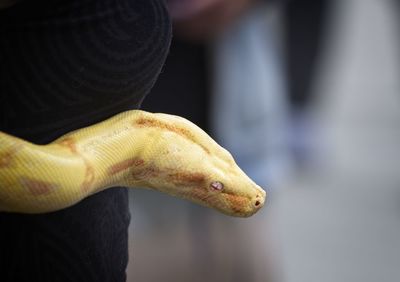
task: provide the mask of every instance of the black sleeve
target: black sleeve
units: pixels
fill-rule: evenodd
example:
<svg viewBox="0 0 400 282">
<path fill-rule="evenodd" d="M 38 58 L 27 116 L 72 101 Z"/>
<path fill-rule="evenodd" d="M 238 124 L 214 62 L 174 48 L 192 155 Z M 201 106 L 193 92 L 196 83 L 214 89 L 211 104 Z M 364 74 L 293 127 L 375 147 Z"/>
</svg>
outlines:
<svg viewBox="0 0 400 282">
<path fill-rule="evenodd" d="M 10 8 L 0 11 L 0 130 L 40 144 L 47 143 L 72 130 L 98 122 L 123 111 L 137 108 L 156 80 L 167 54 L 171 37 L 171 27 L 169 17 L 162 0 L 73 0 L 67 1 L 51 0 L 45 1 L 19 1 Z M 113 188 L 87 198 L 73 207 L 49 214 L 31 215 L 0 213 L 0 259 L 1 281 L 125 281 L 125 270 L 127 263 L 127 229 L 130 217 L 128 208 L 127 191 L 123 188 Z"/>
</svg>

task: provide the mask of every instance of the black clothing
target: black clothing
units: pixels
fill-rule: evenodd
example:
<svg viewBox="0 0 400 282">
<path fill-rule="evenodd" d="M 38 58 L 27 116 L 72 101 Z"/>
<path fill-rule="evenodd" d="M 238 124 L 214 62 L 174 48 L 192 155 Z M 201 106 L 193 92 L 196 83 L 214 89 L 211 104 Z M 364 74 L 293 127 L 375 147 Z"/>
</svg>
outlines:
<svg viewBox="0 0 400 282">
<path fill-rule="evenodd" d="M 167 54 L 171 37 L 171 24 L 162 0 L 37 0 L 19 2 L 10 8 L 0 11 L 0 130 L 37 143 L 47 143 L 72 130 L 99 122 L 125 110 L 137 108 L 156 80 Z M 125 270 L 128 258 L 127 243 L 127 229 L 130 217 L 128 206 L 127 192 L 125 188 L 114 188 L 89 197 L 73 207 L 49 214 L 31 215 L 0 213 L 0 263 L 1 281 L 126 281 Z"/>
<path fill-rule="evenodd" d="M 165 66 L 150 94 L 143 102 L 142 108 L 149 111 L 167 113 L 181 116 L 188 119 L 200 127 L 204 130 L 209 131 L 208 111 L 210 94 L 210 83 L 212 79 L 210 75 L 211 71 L 208 60 L 206 47 L 204 44 L 184 42 L 175 37 L 171 44 L 170 53 L 166 61 Z"/>
</svg>

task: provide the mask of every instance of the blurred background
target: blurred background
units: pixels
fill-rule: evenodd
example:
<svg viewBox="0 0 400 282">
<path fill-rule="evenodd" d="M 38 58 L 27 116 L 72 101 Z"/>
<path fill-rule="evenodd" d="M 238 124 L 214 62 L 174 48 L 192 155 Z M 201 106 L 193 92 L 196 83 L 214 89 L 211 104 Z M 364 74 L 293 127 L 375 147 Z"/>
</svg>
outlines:
<svg viewBox="0 0 400 282">
<path fill-rule="evenodd" d="M 145 110 L 182 115 L 199 125 L 232 153 L 240 166 L 258 183 L 269 192 L 269 202 L 257 215 L 247 219 L 231 218 L 187 202 L 145 190 L 130 191 L 132 216 L 129 245 L 128 281 L 143 282 L 164 281 L 267 282 L 400 281 L 400 31 L 400 2 L 393 0 L 312 0 L 308 1 L 204 0 L 169 0 L 168 4 L 174 21 L 174 36 L 169 57 L 157 83 L 142 105 Z"/>
</svg>

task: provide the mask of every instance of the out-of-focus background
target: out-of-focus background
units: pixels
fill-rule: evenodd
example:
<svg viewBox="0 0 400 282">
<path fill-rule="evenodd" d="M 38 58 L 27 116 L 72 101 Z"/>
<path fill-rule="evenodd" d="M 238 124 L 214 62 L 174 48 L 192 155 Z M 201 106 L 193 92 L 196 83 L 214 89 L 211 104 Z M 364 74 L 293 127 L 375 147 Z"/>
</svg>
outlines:
<svg viewBox="0 0 400 282">
<path fill-rule="evenodd" d="M 246 219 L 231 218 L 181 200 L 144 190 L 131 191 L 130 261 L 128 268 L 128 281 L 142 282 L 165 281 L 265 282 L 276 281 L 290 282 L 315 281 L 387 282 L 400 281 L 400 2 L 392 0 L 323 0 L 303 1 L 200 0 L 172 1 L 169 1 L 175 33 L 169 57 L 159 80 L 143 105 L 143 109 L 182 115 L 198 124 L 232 152 L 241 167 L 269 192 L 269 202 L 257 215 Z"/>
</svg>

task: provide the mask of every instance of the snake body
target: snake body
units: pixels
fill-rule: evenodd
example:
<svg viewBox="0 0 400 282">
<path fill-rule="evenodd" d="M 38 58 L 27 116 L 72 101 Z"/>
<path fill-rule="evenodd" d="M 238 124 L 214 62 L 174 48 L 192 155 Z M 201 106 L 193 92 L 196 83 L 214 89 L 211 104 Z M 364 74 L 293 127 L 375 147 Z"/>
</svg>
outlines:
<svg viewBox="0 0 400 282">
<path fill-rule="evenodd" d="M 71 132 L 46 145 L 37 145 L 0 131 L 0 211 L 24 213 L 43 213 L 59 210 L 70 206 L 93 194 L 108 188 L 117 186 L 149 188 L 214 208 L 228 215 L 245 217 L 253 214 L 263 206 L 267 194 L 247 176 L 236 164 L 230 153 L 221 147 L 201 129 L 184 118 L 165 114 L 155 114 L 137 110 L 124 112 L 97 124 Z"/>
</svg>

